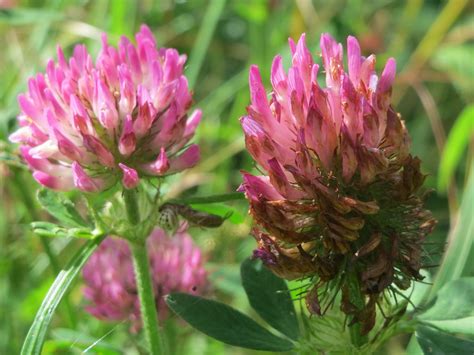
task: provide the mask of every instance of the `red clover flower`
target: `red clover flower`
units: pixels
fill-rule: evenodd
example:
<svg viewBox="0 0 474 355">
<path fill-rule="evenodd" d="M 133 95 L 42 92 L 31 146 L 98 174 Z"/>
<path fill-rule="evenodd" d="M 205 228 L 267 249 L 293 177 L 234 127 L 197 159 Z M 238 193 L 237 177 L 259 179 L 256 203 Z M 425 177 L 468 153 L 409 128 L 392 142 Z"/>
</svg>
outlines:
<svg viewBox="0 0 474 355">
<path fill-rule="evenodd" d="M 83 269 L 83 276 L 86 285 L 84 291 L 85 296 L 90 302 L 86 310 L 94 316 L 100 319 L 112 321 L 129 320 L 132 324 L 132 330 L 137 331 L 141 328 L 140 306 L 130 249 L 126 241 L 120 238 L 108 237 L 98 248 L 91 257 Z M 206 272 L 204 268 L 204 262 L 201 250 L 194 244 L 192 238 L 182 226 L 175 235 L 169 236 L 160 228 L 155 229 L 147 240 L 147 245 L 154 295 L 159 318 L 163 320 L 167 317 L 168 311 L 163 296 L 171 292 L 178 291 L 196 294 L 204 294 L 208 289 L 209 285 Z"/>
<path fill-rule="evenodd" d="M 28 81 L 28 91 L 17 98 L 22 112 L 18 117 L 20 128 L 9 137 L 12 142 L 21 143 L 21 154 L 32 170 L 34 178 L 41 184 L 54 190 L 69 190 L 75 188 L 87 192 L 101 191 L 113 185 L 121 178 L 124 188 L 133 189 L 142 177 L 171 174 L 193 166 L 199 159 L 199 149 L 197 145 L 187 146 L 201 118 L 201 111 L 196 110 L 188 117 L 187 112 L 192 102 L 192 96 L 182 69 L 187 57 L 170 48 L 158 48 L 149 28 L 143 25 L 136 36 L 136 46 L 123 36 L 117 48 L 108 44 L 106 36 L 102 38 L 102 49 L 94 65 L 84 45 L 77 45 L 68 62 L 59 46 L 57 53 L 57 63 L 51 60 L 47 63 L 46 74 L 39 73 Z"/>
<path fill-rule="evenodd" d="M 259 177 L 243 171 L 243 183 L 241 187 L 250 203 L 250 211 L 257 225 L 253 232 L 259 247 L 254 253 L 276 274 L 287 279 L 312 278 L 306 299 L 309 310 L 320 315 L 323 303 L 330 304 L 335 299 L 328 297 L 327 286 L 342 289 L 342 311 L 352 316 L 352 322 L 361 322 L 364 334 L 373 327 L 375 320 L 375 305 L 382 293 L 394 283 L 400 289 L 408 288 L 411 281 L 423 279 L 420 274 L 423 240 L 436 224 L 430 212 L 424 209 L 418 192 L 425 178 L 420 171 L 420 160 L 409 153 L 410 140 L 401 116 L 391 107 L 391 94 L 396 72 L 395 59 L 389 58 L 380 76 L 375 73 L 375 56 L 363 57 L 358 41 L 352 36 L 347 39 L 348 72 L 344 70 L 343 47 L 327 34 L 322 34 L 320 43 L 327 87 L 322 87 L 318 82 L 319 65 L 315 63 L 305 43 L 304 34 L 296 45 L 290 38 L 292 62 L 287 74 L 283 68 L 281 55 L 274 58 L 271 73 L 272 91 L 268 99 L 257 66 L 251 66 L 250 73 L 251 104 L 241 122 L 245 135 L 247 149 L 264 173 Z"/>
</svg>

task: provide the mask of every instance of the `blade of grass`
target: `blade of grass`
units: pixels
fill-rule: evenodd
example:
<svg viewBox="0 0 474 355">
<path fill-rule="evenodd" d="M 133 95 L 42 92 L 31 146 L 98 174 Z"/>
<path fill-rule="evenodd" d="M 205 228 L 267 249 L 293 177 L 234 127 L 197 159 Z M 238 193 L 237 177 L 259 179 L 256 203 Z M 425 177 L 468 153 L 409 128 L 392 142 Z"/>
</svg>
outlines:
<svg viewBox="0 0 474 355">
<path fill-rule="evenodd" d="M 462 14 L 463 10 L 468 3 L 468 0 L 449 0 L 426 33 L 413 53 L 400 76 L 406 79 L 405 84 L 409 84 L 410 82 L 419 78 L 418 72 L 422 69 L 427 60 L 431 57 L 434 51 L 436 50 L 450 28 L 458 17 Z M 395 94 L 392 101 L 393 105 L 396 106 L 405 93 L 409 85 L 403 85 Z"/>
<path fill-rule="evenodd" d="M 105 237 L 105 234 L 89 241 L 82 246 L 65 268 L 60 271 L 43 301 L 29 330 L 21 350 L 21 355 L 41 354 L 42 349 L 48 328 L 55 311 L 74 280 L 92 253 Z"/>
<path fill-rule="evenodd" d="M 428 301 L 433 299 L 439 289 L 450 280 L 454 280 L 462 276 L 463 272 L 470 261 L 469 256 L 472 252 L 474 237 L 474 166 L 471 168 L 470 175 L 464 194 L 457 221 L 450 232 L 448 247 L 433 285 L 429 294 Z"/>
<path fill-rule="evenodd" d="M 32 198 L 33 194 L 28 188 L 24 187 L 29 185 L 24 179 L 23 172 L 19 168 L 15 168 L 15 178 L 13 181 L 15 187 L 29 215 L 31 221 L 41 220 L 36 209 L 36 204 Z M 60 268 L 58 260 L 50 244 L 50 242 L 45 236 L 38 236 L 45 253 L 46 254 L 53 273 L 57 275 L 60 271 Z M 65 297 L 64 303 L 69 319 L 70 326 L 75 329 L 76 321 L 75 313 L 68 297 Z"/>
<path fill-rule="evenodd" d="M 211 0 L 209 3 L 207 8 L 193 48 L 190 57 L 188 64 L 187 75 L 189 83 L 189 87 L 193 88 L 196 82 L 211 40 L 221 14 L 225 6 L 226 0 Z"/>
<path fill-rule="evenodd" d="M 464 150 L 467 146 L 470 138 L 474 132 L 474 104 L 471 104 L 463 110 L 456 120 L 450 132 L 441 156 L 441 160 L 439 165 L 438 182 L 438 188 L 440 191 L 444 191 L 453 177 L 455 171 Z"/>
<path fill-rule="evenodd" d="M 111 6 L 111 19 L 110 30 L 113 35 L 119 36 L 123 35 L 130 38 L 133 34 L 133 30 L 135 22 L 135 14 L 136 6 L 134 1 L 126 0 L 116 1 L 110 4 Z"/>
</svg>

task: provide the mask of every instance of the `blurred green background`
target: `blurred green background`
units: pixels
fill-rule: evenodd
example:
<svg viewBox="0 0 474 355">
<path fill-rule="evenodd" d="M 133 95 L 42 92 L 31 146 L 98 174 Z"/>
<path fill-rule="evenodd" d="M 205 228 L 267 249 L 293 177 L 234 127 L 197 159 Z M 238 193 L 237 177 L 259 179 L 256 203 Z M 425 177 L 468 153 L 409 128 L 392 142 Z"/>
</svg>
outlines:
<svg viewBox="0 0 474 355">
<path fill-rule="evenodd" d="M 214 0 L 206 1 L 58 0 L 30 1 L 0 0 L 0 236 L 0 354 L 17 354 L 29 326 L 58 268 L 70 258 L 81 241 L 57 239 L 50 240 L 51 253 L 56 256 L 57 265 L 52 265 L 40 240 L 32 234 L 28 225 L 33 220 L 48 218 L 39 208 L 35 200 L 36 184 L 17 158 L 15 148 L 7 142 L 8 134 L 14 130 L 18 111 L 16 96 L 25 89 L 28 77 L 38 71 L 44 71 L 47 60 L 55 55 L 55 47 L 60 44 L 68 55 L 76 43 L 85 43 L 94 57 L 99 49 L 101 32 L 107 32 L 112 43 L 116 43 L 120 35 L 133 36 L 142 22 L 150 26 L 160 46 L 174 47 L 188 55 L 186 73 L 194 90 L 195 106 L 203 109 L 203 119 L 195 139 L 202 147 L 202 161 L 200 165 L 176 177 L 166 190 L 168 196 L 217 194 L 235 191 L 240 183 L 239 169 L 254 169 L 246 151 L 238 119 L 244 113 L 249 100 L 247 77 L 249 64 L 258 64 L 267 84 L 273 55 L 280 53 L 289 59 L 288 36 L 296 39 L 305 31 L 308 44 L 317 58 L 319 35 L 328 31 L 341 43 L 349 33 L 358 37 L 364 54 L 377 53 L 379 70 L 390 55 L 398 61 L 398 75 L 394 90 L 394 104 L 405 120 L 412 138 L 412 152 L 423 160 L 423 172 L 428 174 L 426 188 L 436 190 L 428 197 L 427 204 L 440 222 L 427 247 L 431 257 L 427 264 L 438 266 L 445 240 L 461 199 L 474 148 L 474 139 L 468 132 L 474 118 L 473 111 L 462 111 L 474 101 L 474 6 L 467 1 L 313 0 Z M 240 284 L 239 263 L 251 253 L 255 243 L 248 233 L 251 225 L 244 201 L 230 204 L 235 214 L 218 230 L 192 230 L 196 240 L 208 254 L 209 268 L 214 285 L 215 297 L 250 313 Z M 76 354 L 88 348 L 88 353 L 135 353 L 137 339 L 129 335 L 128 325 L 99 322 L 84 312 L 80 281 L 68 297 L 75 317 L 69 318 L 63 304 L 55 316 L 45 354 Z M 229 347 L 211 340 L 184 326 L 179 326 L 179 352 L 185 354 L 242 354 L 251 352 Z M 402 352 L 405 339 L 398 339 L 390 344 L 390 353 Z M 229 207 L 211 206 L 217 213 Z M 460 128 L 452 130 L 457 121 Z"/>
</svg>

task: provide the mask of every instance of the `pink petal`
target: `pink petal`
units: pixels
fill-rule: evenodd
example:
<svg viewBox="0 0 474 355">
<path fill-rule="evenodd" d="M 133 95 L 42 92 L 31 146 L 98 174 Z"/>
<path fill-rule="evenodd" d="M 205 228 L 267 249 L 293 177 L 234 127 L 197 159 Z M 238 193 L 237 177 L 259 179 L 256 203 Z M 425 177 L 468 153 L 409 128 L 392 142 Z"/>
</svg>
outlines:
<svg viewBox="0 0 474 355">
<path fill-rule="evenodd" d="M 159 156 L 157 158 L 154 163 L 147 164 L 142 167 L 144 171 L 152 175 L 164 175 L 169 170 L 170 166 L 164 147 L 161 147 Z"/>
<path fill-rule="evenodd" d="M 65 191 L 70 190 L 74 186 L 71 179 L 68 177 L 59 177 L 50 175 L 41 171 L 33 171 L 33 177 L 37 182 L 46 187 L 54 190 L 61 191 Z"/>
<path fill-rule="evenodd" d="M 362 64 L 361 51 L 359 44 L 356 38 L 350 35 L 347 39 L 348 64 L 349 76 L 354 86 L 357 88 L 359 83 L 361 64 Z"/>
<path fill-rule="evenodd" d="M 94 111 L 100 122 L 102 126 L 111 132 L 118 126 L 118 113 L 115 106 L 115 101 L 109 89 L 103 81 L 103 80 L 96 76 L 95 81 L 96 88 L 95 95 L 95 100 L 96 102 Z"/>
<path fill-rule="evenodd" d="M 139 183 L 139 178 L 138 174 L 136 170 L 125 165 L 121 163 L 118 164 L 123 173 L 122 182 L 125 188 L 130 189 L 134 189 Z"/>
<path fill-rule="evenodd" d="M 325 68 L 326 74 L 326 83 L 329 88 L 337 88 L 339 85 L 339 78 L 343 72 L 342 53 L 342 45 L 337 43 L 329 34 L 326 33 L 321 35 L 320 43 L 320 47 L 322 52 L 323 63 Z"/>
<path fill-rule="evenodd" d="M 389 91 L 390 90 L 395 78 L 396 72 L 396 62 L 394 58 L 388 58 L 387 62 L 380 78 L 377 85 L 377 93 L 385 93 Z"/>
<path fill-rule="evenodd" d="M 105 146 L 100 140 L 90 135 L 84 135 L 83 140 L 84 146 L 91 152 L 96 155 L 99 161 L 104 165 L 111 168 L 115 167 L 115 160 L 112 154 Z"/>
<path fill-rule="evenodd" d="M 270 79 L 275 92 L 277 93 L 280 100 L 286 98 L 287 94 L 287 84 L 286 79 L 287 81 L 286 75 L 283 68 L 282 61 L 282 57 L 278 55 L 273 58 L 271 71 L 271 75 Z"/>
<path fill-rule="evenodd" d="M 251 97 L 252 106 L 254 107 L 256 111 L 263 115 L 269 113 L 269 106 L 264 86 L 263 85 L 259 70 L 256 65 L 252 65 L 250 69 L 249 82 Z"/>
<path fill-rule="evenodd" d="M 265 176 L 255 176 L 245 172 L 242 172 L 243 182 L 243 188 L 248 198 L 252 200 L 257 201 L 261 200 L 262 198 L 270 201 L 277 200 L 282 200 L 284 197 L 271 185 L 269 177 Z"/>
<path fill-rule="evenodd" d="M 185 139 L 190 139 L 194 134 L 197 127 L 201 120 L 202 115 L 202 111 L 198 109 L 197 109 L 190 115 L 186 122 L 185 130 L 183 135 Z"/>
<path fill-rule="evenodd" d="M 200 158 L 200 150 L 198 145 L 192 144 L 180 155 L 172 159 L 171 159 L 168 173 L 173 173 L 181 171 L 185 169 L 191 168 L 197 164 Z"/>
<path fill-rule="evenodd" d="M 133 123 L 131 115 L 128 114 L 125 119 L 123 124 L 122 133 L 120 138 L 118 147 L 120 152 L 123 156 L 128 156 L 134 152 L 136 147 L 136 139 L 135 134 L 133 128 Z"/>
<path fill-rule="evenodd" d="M 104 184 L 98 179 L 94 179 L 87 175 L 79 163 L 73 161 L 72 167 L 74 186 L 82 191 L 87 192 L 96 192 L 100 191 L 104 188 Z"/>
<path fill-rule="evenodd" d="M 57 143 L 59 151 L 66 157 L 72 160 L 74 160 L 81 161 L 83 156 L 83 152 L 72 142 L 66 137 L 58 130 L 54 128 L 54 133 L 57 140 Z"/>
<path fill-rule="evenodd" d="M 58 148 L 56 143 L 51 140 L 48 140 L 43 143 L 32 148 L 29 152 L 33 158 L 38 159 L 49 158 L 55 154 L 58 153 Z"/>
<path fill-rule="evenodd" d="M 136 105 L 136 93 L 135 89 L 129 69 L 125 64 L 119 66 L 118 70 L 120 85 L 120 91 L 119 110 L 122 115 L 131 114 Z"/>
<path fill-rule="evenodd" d="M 269 175 L 270 181 L 275 188 L 277 189 L 280 194 L 286 198 L 291 199 L 296 199 L 301 198 L 305 196 L 305 194 L 297 190 L 291 186 L 285 174 L 276 158 L 273 158 L 268 161 L 269 169 Z"/>
<path fill-rule="evenodd" d="M 133 129 L 135 133 L 138 137 L 141 137 L 147 133 L 148 133 L 151 126 L 155 117 L 155 111 L 151 103 L 147 102 L 140 106 L 137 119 L 135 120 L 133 125 Z"/>
</svg>

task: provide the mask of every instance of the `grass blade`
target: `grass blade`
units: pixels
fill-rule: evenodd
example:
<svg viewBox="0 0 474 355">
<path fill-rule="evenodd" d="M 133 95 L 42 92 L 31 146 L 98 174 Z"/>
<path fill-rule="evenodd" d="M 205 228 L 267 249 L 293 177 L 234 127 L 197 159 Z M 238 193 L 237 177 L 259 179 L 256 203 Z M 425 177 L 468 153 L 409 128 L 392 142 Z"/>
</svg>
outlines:
<svg viewBox="0 0 474 355">
<path fill-rule="evenodd" d="M 225 0 L 211 0 L 204 15 L 203 23 L 199 31 L 189 59 L 187 73 L 190 88 L 193 88 L 196 81 L 208 48 L 217 24 L 226 2 Z"/>
<path fill-rule="evenodd" d="M 433 299 L 439 289 L 450 280 L 454 280 L 461 277 L 469 260 L 469 256 L 472 252 L 474 236 L 474 166 L 472 166 L 464 194 L 462 203 L 459 212 L 459 216 L 455 225 L 452 229 L 448 241 L 448 248 L 444 256 L 443 261 L 437 275 L 429 296 L 429 300 Z"/>
<path fill-rule="evenodd" d="M 453 177 L 455 170 L 458 165 L 464 150 L 467 146 L 470 138 L 474 133 L 474 104 L 473 104 L 466 107 L 457 118 L 451 130 L 444 148 L 439 166 L 438 183 L 438 190 L 445 190 L 447 187 L 449 182 Z"/>
<path fill-rule="evenodd" d="M 75 278 L 82 268 L 85 263 L 96 248 L 105 237 L 105 234 L 84 244 L 74 257 L 58 275 L 49 290 L 28 332 L 21 351 L 21 355 L 41 354 L 41 352 L 46 335 L 48 327 L 53 315 L 61 300 L 68 290 Z"/>
</svg>

